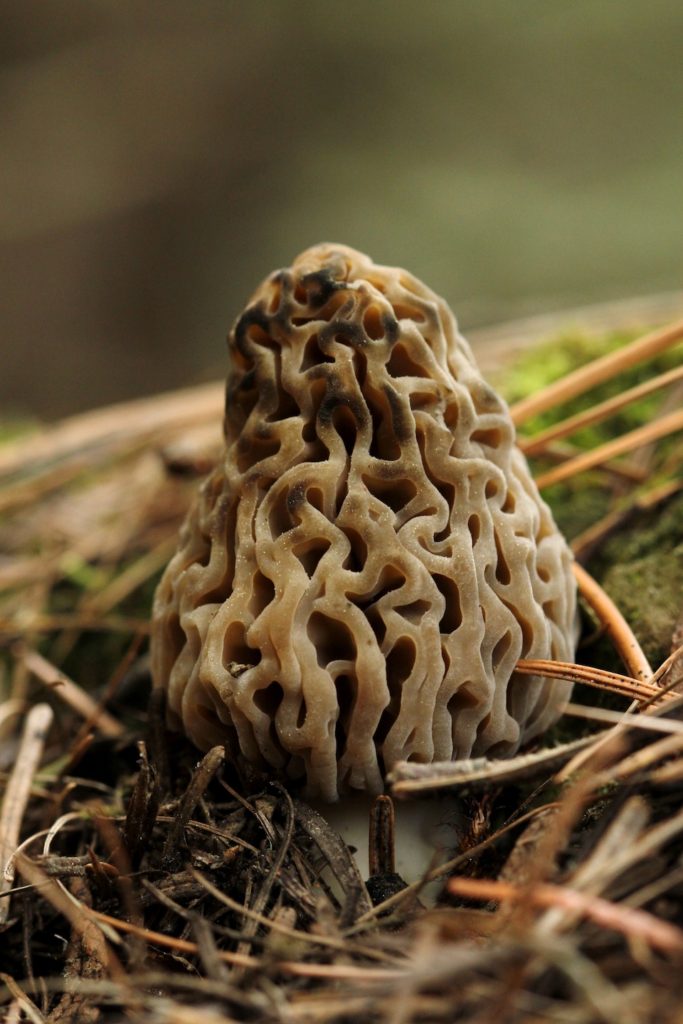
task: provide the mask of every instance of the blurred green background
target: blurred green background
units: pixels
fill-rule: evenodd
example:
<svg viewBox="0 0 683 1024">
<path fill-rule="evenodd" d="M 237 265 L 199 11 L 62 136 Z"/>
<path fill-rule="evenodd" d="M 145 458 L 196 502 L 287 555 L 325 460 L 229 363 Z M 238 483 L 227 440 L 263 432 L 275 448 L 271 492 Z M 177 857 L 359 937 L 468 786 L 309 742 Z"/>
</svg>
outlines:
<svg viewBox="0 0 683 1024">
<path fill-rule="evenodd" d="M 677 290 L 683 283 L 683 4 L 678 0 L 423 0 L 419 3 L 379 0 L 135 0 L 6 0 L 0 8 L 0 246 L 2 265 L 0 412 L 55 416 L 108 401 L 193 383 L 224 373 L 224 335 L 252 289 L 267 272 L 290 261 L 300 249 L 323 239 L 342 241 L 367 251 L 378 261 L 406 266 L 449 299 L 465 331 L 506 319 L 589 303 Z"/>
</svg>

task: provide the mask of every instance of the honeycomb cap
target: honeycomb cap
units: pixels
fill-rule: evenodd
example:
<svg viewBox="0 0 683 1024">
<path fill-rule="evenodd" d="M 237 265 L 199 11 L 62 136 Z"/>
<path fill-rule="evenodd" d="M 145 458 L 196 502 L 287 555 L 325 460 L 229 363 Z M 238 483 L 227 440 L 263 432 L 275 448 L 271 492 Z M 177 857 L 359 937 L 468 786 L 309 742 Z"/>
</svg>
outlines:
<svg viewBox="0 0 683 1024">
<path fill-rule="evenodd" d="M 339 244 L 321 244 L 301 254 L 290 268 L 270 275 L 257 290 L 230 333 L 224 457 L 204 484 L 181 532 L 179 546 L 158 587 L 153 611 L 152 656 L 154 683 L 167 691 L 170 721 L 203 750 L 224 741 L 256 767 L 305 784 L 306 794 L 330 801 L 351 790 L 382 791 L 385 775 L 398 760 L 427 762 L 483 755 L 506 757 L 557 719 L 570 690 L 568 683 L 515 674 L 518 658 L 573 660 L 576 596 L 570 554 L 514 440 L 514 428 L 505 403 L 483 379 L 445 301 L 404 270 L 375 265 L 367 256 Z"/>
</svg>

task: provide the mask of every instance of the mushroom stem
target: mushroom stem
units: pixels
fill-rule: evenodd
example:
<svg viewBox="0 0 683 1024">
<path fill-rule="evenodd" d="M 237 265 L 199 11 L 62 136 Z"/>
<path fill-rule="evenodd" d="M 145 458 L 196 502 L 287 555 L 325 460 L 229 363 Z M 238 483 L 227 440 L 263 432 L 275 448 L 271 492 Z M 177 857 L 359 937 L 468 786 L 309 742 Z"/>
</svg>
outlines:
<svg viewBox="0 0 683 1024">
<path fill-rule="evenodd" d="M 456 846 L 460 824 L 459 803 L 450 795 L 401 801 L 396 810 L 390 796 L 384 795 L 374 798 L 365 793 L 342 797 L 336 804 L 314 804 L 315 808 L 338 833 L 352 851 L 362 877 L 397 874 L 408 883 L 419 882 L 429 870 L 438 851 L 449 850 Z"/>
</svg>

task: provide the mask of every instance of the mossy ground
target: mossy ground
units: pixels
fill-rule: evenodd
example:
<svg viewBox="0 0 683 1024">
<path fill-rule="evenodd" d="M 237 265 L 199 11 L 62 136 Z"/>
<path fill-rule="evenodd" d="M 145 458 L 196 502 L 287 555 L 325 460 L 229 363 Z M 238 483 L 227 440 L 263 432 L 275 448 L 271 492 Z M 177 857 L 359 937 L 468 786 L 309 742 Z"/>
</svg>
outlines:
<svg viewBox="0 0 683 1024">
<path fill-rule="evenodd" d="M 609 533 L 590 555 L 590 572 L 602 583 L 628 621 L 652 664 L 659 665 L 669 653 L 673 630 L 683 611 L 683 496 L 679 493 L 650 511 L 633 510 L 613 533 Z M 638 487 L 608 482 L 604 470 L 596 469 L 549 488 L 543 493 L 562 532 L 571 540 L 612 512 L 629 509 L 636 494 L 654 487 L 677 463 L 680 468 L 681 438 L 674 436 L 664 440 L 647 466 L 647 475 Z M 613 351 L 632 340 L 633 335 L 619 332 L 603 336 L 590 337 L 570 332 L 526 353 L 511 369 L 501 387 L 511 404 L 593 359 Z M 637 366 L 572 401 L 536 417 L 524 425 L 524 435 L 532 435 L 561 420 L 681 364 L 681 345 L 648 362 Z M 628 406 L 610 418 L 576 432 L 570 439 L 577 451 L 590 450 L 622 434 L 644 425 L 656 416 L 666 398 L 658 391 Z M 596 663 L 603 664 L 610 656 L 606 644 Z M 531 461 L 535 469 L 541 460 Z"/>
<path fill-rule="evenodd" d="M 497 384 L 511 405 L 590 361 L 620 348 L 635 337 L 634 333 L 614 332 L 605 335 L 563 334 L 524 353 L 513 366 L 506 368 Z M 546 489 L 543 496 L 551 507 L 559 527 L 569 539 L 574 538 L 609 512 L 630 500 L 633 489 L 624 484 L 621 489 L 606 486 L 604 472 L 597 469 Z M 680 345 L 655 358 L 631 368 L 592 390 L 533 418 L 524 424 L 524 435 L 533 435 L 556 423 L 680 365 L 683 355 Z M 577 451 L 587 451 L 650 422 L 662 405 L 662 392 L 656 392 L 627 406 L 604 421 L 582 428 L 568 439 Z M 680 451 L 680 439 L 674 436 L 659 443 L 655 462 L 649 469 L 647 486 L 655 486 L 662 470 Z M 531 463 L 535 469 L 547 467 L 547 462 L 536 460 Z"/>
</svg>

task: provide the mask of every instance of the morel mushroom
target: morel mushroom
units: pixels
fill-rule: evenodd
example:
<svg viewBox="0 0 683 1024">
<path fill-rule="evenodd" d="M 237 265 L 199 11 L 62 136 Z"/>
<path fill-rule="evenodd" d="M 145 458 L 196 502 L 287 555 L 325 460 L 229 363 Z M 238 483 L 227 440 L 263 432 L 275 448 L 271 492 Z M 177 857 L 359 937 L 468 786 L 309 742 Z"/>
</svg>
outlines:
<svg viewBox="0 0 683 1024">
<path fill-rule="evenodd" d="M 484 380 L 447 304 L 406 271 L 374 265 L 368 257 L 342 245 L 322 244 L 305 252 L 288 269 L 272 274 L 258 289 L 230 335 L 224 459 L 205 482 L 156 594 L 152 639 L 154 684 L 167 690 L 170 724 L 181 727 L 200 749 L 226 742 L 253 766 L 305 784 L 306 794 L 330 801 L 352 790 L 382 791 L 385 774 L 398 760 L 428 762 L 480 755 L 505 756 L 545 730 L 558 716 L 569 689 L 566 683 L 515 674 L 518 658 L 572 660 L 576 601 L 570 554 L 530 476 L 505 404 Z"/>
</svg>

